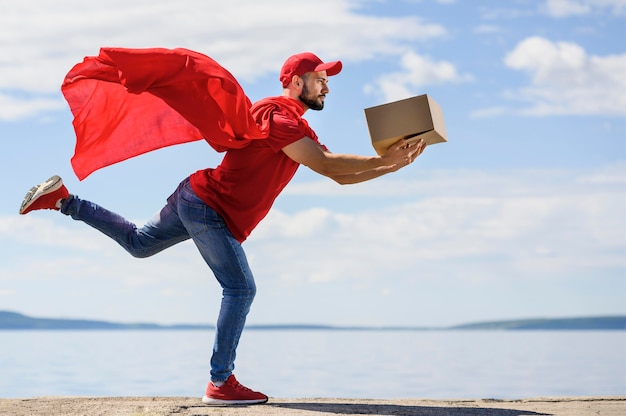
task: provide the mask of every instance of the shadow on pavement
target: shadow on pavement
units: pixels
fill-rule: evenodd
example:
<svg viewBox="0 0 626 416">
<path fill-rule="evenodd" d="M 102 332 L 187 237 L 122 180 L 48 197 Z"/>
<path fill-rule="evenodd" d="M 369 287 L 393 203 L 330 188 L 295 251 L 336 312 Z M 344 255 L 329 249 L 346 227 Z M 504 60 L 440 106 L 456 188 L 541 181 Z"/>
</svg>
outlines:
<svg viewBox="0 0 626 416">
<path fill-rule="evenodd" d="M 331 414 L 344 415 L 381 415 L 385 416 L 389 415 L 400 416 L 523 416 L 527 415 L 544 416 L 549 416 L 548 414 L 522 410 L 508 409 L 501 409 L 474 407 L 453 407 L 423 406 L 386 404 L 340 403 L 319 403 L 293 402 L 291 403 L 273 403 L 266 405 L 284 409 L 294 409 Z"/>
</svg>

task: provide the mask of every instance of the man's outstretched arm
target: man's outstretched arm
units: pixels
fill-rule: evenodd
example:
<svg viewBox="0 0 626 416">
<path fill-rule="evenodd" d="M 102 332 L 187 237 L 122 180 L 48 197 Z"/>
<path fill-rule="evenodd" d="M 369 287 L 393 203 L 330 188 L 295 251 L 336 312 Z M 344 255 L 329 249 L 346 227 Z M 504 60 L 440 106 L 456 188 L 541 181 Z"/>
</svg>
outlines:
<svg viewBox="0 0 626 416">
<path fill-rule="evenodd" d="M 373 179 L 397 170 L 411 163 L 423 152 L 425 145 L 421 140 L 415 143 L 408 144 L 401 141 L 391 146 L 383 156 L 363 156 L 347 154 L 334 154 L 324 150 L 321 146 L 309 138 L 305 137 L 283 148 L 283 152 L 293 160 L 308 167 L 318 173 L 334 180 L 340 184 L 353 184 Z"/>
</svg>

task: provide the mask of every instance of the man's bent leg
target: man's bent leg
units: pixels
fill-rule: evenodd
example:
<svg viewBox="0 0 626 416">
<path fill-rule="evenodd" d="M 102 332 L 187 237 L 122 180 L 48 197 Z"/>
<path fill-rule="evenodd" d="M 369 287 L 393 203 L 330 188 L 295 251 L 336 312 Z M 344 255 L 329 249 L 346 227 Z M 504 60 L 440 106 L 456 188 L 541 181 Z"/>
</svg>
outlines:
<svg viewBox="0 0 626 416">
<path fill-rule="evenodd" d="M 110 237 L 119 244 L 134 257 L 147 257 L 182 241 L 190 238 L 176 211 L 175 196 L 178 190 L 168 200 L 168 204 L 145 225 L 139 228 L 121 216 L 106 209 L 92 202 L 83 200 L 74 195 L 70 195 L 63 203 L 60 210 L 63 214 L 71 216 L 73 219 L 82 221 Z"/>
</svg>

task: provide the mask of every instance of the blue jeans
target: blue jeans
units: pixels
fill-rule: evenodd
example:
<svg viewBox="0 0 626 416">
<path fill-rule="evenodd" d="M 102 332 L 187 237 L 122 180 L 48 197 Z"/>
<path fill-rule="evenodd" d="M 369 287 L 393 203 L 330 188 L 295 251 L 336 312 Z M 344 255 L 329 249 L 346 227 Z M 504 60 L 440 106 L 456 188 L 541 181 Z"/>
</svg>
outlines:
<svg viewBox="0 0 626 416">
<path fill-rule="evenodd" d="M 192 190 L 187 177 L 168 199 L 166 205 L 146 224 L 140 228 L 122 217 L 95 204 L 72 195 L 62 204 L 61 212 L 85 223 L 100 231 L 114 240 L 133 256 L 141 258 L 151 256 L 173 245 L 191 238 L 222 287 L 223 296 L 216 326 L 215 340 L 211 360 L 211 381 L 225 381 L 233 372 L 237 346 L 244 327 L 245 321 L 256 292 L 256 285 L 241 244 L 233 237 L 221 216 L 199 199 Z"/>
</svg>

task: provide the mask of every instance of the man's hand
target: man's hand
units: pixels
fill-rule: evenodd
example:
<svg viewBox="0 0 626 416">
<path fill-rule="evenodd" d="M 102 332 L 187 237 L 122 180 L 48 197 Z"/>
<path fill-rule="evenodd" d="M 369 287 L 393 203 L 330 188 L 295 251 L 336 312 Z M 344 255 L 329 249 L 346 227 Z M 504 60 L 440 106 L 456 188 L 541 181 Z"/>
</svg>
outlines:
<svg viewBox="0 0 626 416">
<path fill-rule="evenodd" d="M 392 166 L 394 170 L 397 170 L 412 163 L 418 156 L 422 154 L 426 146 L 426 144 L 422 138 L 418 141 L 413 143 L 408 143 L 403 140 L 400 140 L 389 148 L 382 157 L 385 161 L 385 165 Z"/>
</svg>

